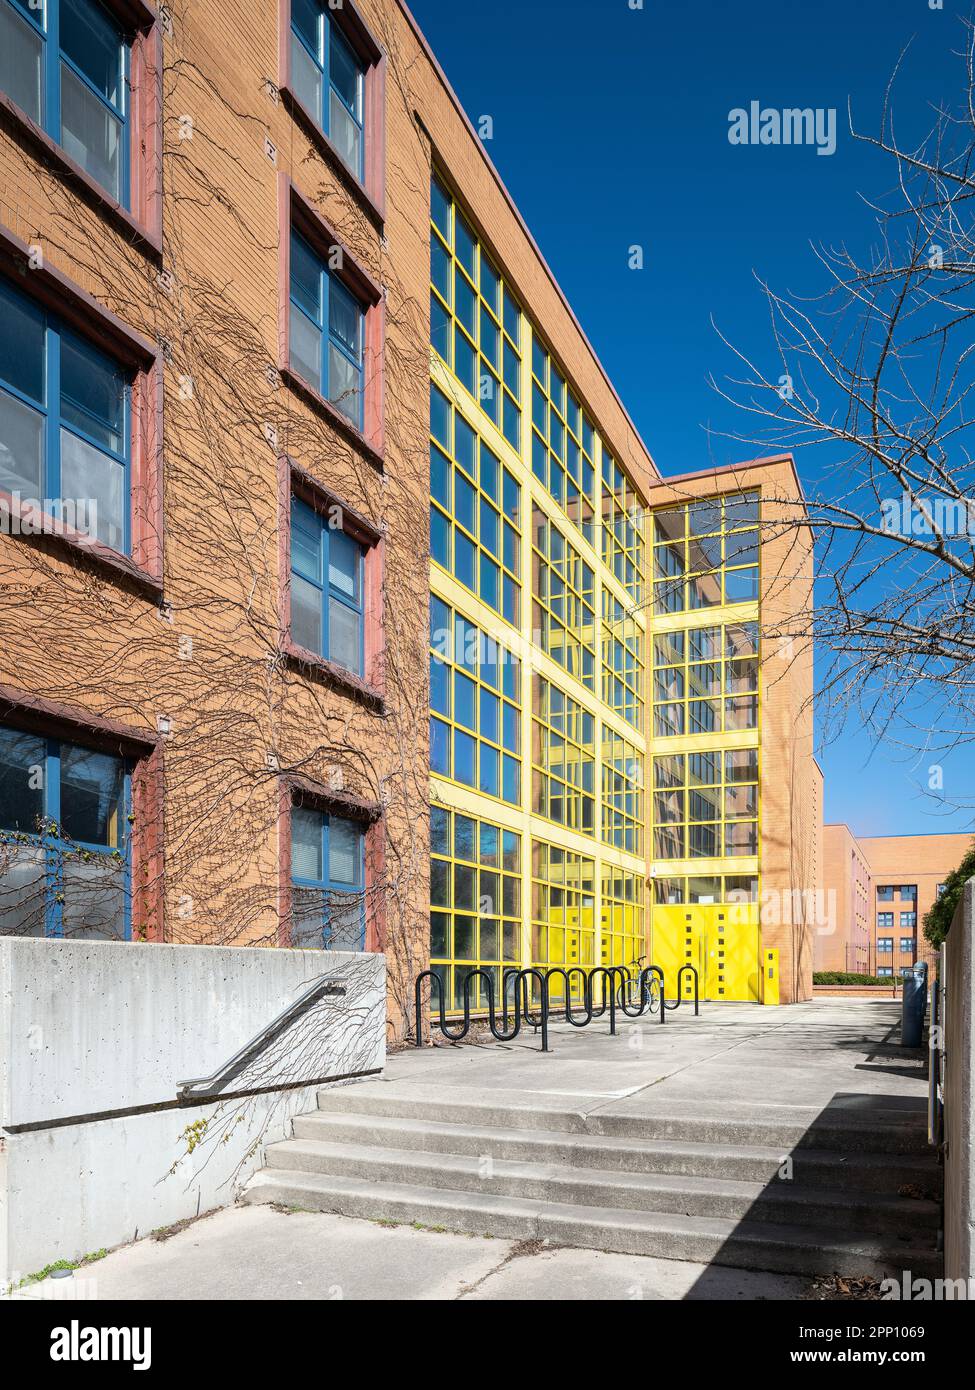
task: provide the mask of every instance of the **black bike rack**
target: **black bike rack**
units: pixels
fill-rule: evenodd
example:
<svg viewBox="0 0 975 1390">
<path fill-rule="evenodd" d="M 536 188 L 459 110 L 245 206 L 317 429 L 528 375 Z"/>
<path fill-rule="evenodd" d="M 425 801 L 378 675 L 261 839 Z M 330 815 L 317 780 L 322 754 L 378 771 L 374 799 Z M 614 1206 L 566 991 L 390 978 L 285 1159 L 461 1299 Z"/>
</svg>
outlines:
<svg viewBox="0 0 975 1390">
<path fill-rule="evenodd" d="M 687 972 L 693 977 L 694 993 L 694 1015 L 699 1017 L 699 977 L 697 969 L 689 964 L 684 964 L 678 969 L 677 978 L 676 999 L 674 1003 L 666 1006 L 668 1010 L 673 1011 L 680 1007 L 682 999 L 681 986 L 682 978 Z"/>
<path fill-rule="evenodd" d="M 609 1011 L 610 1034 L 616 1036 L 617 1008 L 625 1017 L 636 1018 L 655 1013 L 654 996 L 656 992 L 660 1024 L 666 1023 L 666 1014 L 680 1007 L 682 979 L 689 972 L 694 981 L 694 1015 L 699 1016 L 699 990 L 698 971 L 687 963 L 678 970 L 676 1003 L 666 1003 L 664 971 L 653 965 L 641 969 L 636 980 L 639 992 L 636 1004 L 631 1004 L 627 993 L 634 980 L 626 966 L 528 968 L 505 967 L 501 976 L 501 1025 L 497 1019 L 495 975 L 482 967 L 473 968 L 464 979 L 462 1019 L 447 1022 L 444 982 L 435 970 L 426 970 L 416 977 L 415 990 L 416 1046 L 422 1047 L 422 983 L 431 980 L 431 1011 L 433 1003 L 433 983 L 436 982 L 438 1013 L 436 1024 L 446 1039 L 457 1043 L 467 1036 L 472 1025 L 471 1001 L 473 982 L 480 978 L 485 982 L 488 1008 L 487 1021 L 494 1039 L 502 1043 L 516 1040 L 524 1022 L 541 1033 L 541 1051 L 549 1052 L 549 1020 L 552 1015 L 551 980 L 561 978 L 564 984 L 564 998 L 556 1007 L 572 1027 L 583 1028 Z M 573 1010 L 572 979 L 582 977 L 582 1017 Z M 530 982 L 537 983 L 539 999 L 537 1014 L 532 1008 Z M 594 1005 L 594 982 L 598 977 L 603 982 L 599 1006 Z M 509 1025 L 509 994 L 513 997 L 514 1019 Z"/>
</svg>

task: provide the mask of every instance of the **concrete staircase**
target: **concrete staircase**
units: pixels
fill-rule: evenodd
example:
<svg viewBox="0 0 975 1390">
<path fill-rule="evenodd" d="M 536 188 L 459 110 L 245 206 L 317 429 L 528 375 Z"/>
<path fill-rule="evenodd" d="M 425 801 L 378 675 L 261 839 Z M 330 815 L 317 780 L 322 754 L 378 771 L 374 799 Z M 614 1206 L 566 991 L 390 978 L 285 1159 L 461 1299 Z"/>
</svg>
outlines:
<svg viewBox="0 0 975 1390">
<path fill-rule="evenodd" d="M 563 1099 L 553 1094 L 376 1081 L 320 1091 L 317 1111 L 294 1119 L 293 1138 L 266 1148 L 266 1166 L 251 1179 L 243 1199 L 514 1239 L 545 1239 L 556 1244 L 799 1274 L 897 1275 L 905 1268 L 924 1278 L 941 1273 L 936 1244 L 939 1222 L 940 1170 L 927 1144 L 924 1117 L 916 1108 L 862 1110 L 841 1104 L 825 1113 L 799 1106 L 737 1107 L 709 1118 L 692 1103 L 668 1101 L 660 1114 L 598 1105 L 597 1098 Z M 788 1158 L 792 1180 L 778 1176 Z"/>
</svg>

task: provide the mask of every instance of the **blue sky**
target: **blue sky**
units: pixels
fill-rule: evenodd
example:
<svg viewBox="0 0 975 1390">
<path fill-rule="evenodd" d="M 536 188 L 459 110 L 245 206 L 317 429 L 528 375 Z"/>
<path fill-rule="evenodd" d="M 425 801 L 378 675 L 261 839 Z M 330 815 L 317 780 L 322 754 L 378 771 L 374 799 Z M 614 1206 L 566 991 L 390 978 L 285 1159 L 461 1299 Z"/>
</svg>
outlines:
<svg viewBox="0 0 975 1390">
<path fill-rule="evenodd" d="M 876 133 L 885 85 L 906 43 L 912 43 L 894 92 L 898 131 L 904 139 L 928 129 L 931 104 L 960 92 L 961 15 L 971 13 L 971 1 L 945 0 L 941 11 L 922 0 L 644 0 L 643 10 L 630 10 L 628 0 L 528 0 L 460 5 L 457 0 L 413 0 L 411 7 L 471 119 L 491 115 L 495 133 L 487 148 L 664 475 L 744 459 L 754 451 L 722 434 L 747 432 L 749 425 L 707 383 L 734 374 L 734 363 L 713 325 L 757 362 L 775 365 L 764 302 L 754 275 L 793 295 L 813 294 L 824 285 L 810 245 L 843 243 L 863 252 L 872 243 L 873 217 L 862 200 L 888 191 L 891 171 L 884 160 L 850 139 L 845 116 L 849 98 L 858 129 Z M 931 762 L 943 764 L 945 795 L 963 800 L 975 781 L 975 753 L 917 755 L 874 740 L 862 727 L 848 727 L 819 752 L 826 774 L 826 815 L 868 835 L 965 829 L 975 822 L 972 810 L 950 811 L 923 794 Z M 837 108 L 839 144 L 828 158 L 807 147 L 733 147 L 728 140 L 729 112 L 756 100 L 766 107 Z M 631 245 L 645 247 L 645 270 L 634 273 L 626 262 Z M 800 456 L 800 469 L 811 479 L 816 460 Z"/>
</svg>

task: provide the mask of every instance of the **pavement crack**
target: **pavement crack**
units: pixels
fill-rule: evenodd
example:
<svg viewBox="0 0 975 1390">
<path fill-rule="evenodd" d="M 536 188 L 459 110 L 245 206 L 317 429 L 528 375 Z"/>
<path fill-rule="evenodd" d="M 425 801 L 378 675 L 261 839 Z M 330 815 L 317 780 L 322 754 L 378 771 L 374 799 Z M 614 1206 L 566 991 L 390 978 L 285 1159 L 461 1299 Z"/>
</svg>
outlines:
<svg viewBox="0 0 975 1390">
<path fill-rule="evenodd" d="M 493 1267 L 472 1283 L 461 1286 L 454 1301 L 459 1301 L 478 1290 L 488 1281 L 517 1259 L 530 1258 L 559 1247 L 536 1235 L 515 1242 L 501 1260 Z"/>
</svg>

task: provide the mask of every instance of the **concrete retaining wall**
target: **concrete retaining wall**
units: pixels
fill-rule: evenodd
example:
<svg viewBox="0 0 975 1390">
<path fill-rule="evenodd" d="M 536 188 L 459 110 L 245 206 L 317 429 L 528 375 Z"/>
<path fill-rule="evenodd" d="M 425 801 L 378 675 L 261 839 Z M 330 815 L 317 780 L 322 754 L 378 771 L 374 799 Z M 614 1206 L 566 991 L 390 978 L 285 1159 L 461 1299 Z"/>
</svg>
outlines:
<svg viewBox="0 0 975 1390">
<path fill-rule="evenodd" d="M 295 1084 L 380 1069 L 385 1060 L 385 962 L 382 956 L 315 951 L 0 939 L 0 1284 L 37 1270 L 60 1258 L 75 1259 L 232 1201 L 261 1159 L 262 1144 L 286 1136 L 291 1115 L 314 1106 L 315 1086 Z M 215 1071 L 323 974 L 343 984 L 346 994 L 319 1002 L 225 1088 L 236 1091 L 270 1088 L 265 1094 L 177 1107 L 177 1083 Z"/>
<path fill-rule="evenodd" d="M 945 1275 L 947 1279 L 975 1279 L 975 1147 L 972 1129 L 975 1118 L 975 953 L 973 949 L 973 920 L 975 916 L 975 878 L 966 884 L 945 943 L 944 1050 L 943 1072 L 945 1139 Z"/>
</svg>

